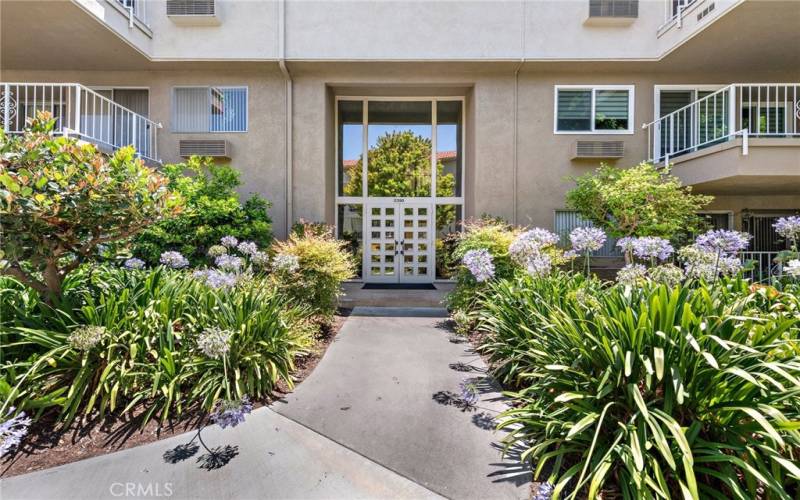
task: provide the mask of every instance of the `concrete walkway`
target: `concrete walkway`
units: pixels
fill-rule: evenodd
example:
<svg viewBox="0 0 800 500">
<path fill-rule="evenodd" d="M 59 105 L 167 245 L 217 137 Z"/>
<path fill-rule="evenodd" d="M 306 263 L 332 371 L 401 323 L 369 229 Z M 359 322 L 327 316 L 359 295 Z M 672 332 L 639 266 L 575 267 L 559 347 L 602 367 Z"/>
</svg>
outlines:
<svg viewBox="0 0 800 500">
<path fill-rule="evenodd" d="M 216 453 L 212 458 L 199 444 L 193 432 L 134 448 L 0 481 L 0 497 L 4 500 L 81 500 L 130 498 L 209 499 L 369 499 L 382 498 L 431 499 L 440 497 L 432 492 L 372 461 L 266 408 L 261 408 L 253 412 L 242 425 L 224 430 L 215 425 L 202 430 L 203 442 Z"/>
<path fill-rule="evenodd" d="M 515 460 L 502 458 L 495 444 L 502 436 L 494 431 L 494 417 L 506 407 L 497 389 L 485 376 L 485 365 L 466 343 L 453 343 L 452 334 L 443 326 L 444 310 L 431 309 L 356 308 L 344 325 L 339 335 L 313 373 L 284 401 L 272 405 L 276 411 L 446 497 L 460 499 L 529 498 L 530 473 L 519 468 Z M 464 407 L 460 399 L 460 382 L 470 380 L 480 390 L 480 400 L 474 408 Z"/>
<path fill-rule="evenodd" d="M 502 399 L 485 377 L 483 363 L 467 344 L 451 342 L 451 333 L 442 327 L 443 309 L 411 309 L 357 308 L 311 376 L 281 403 L 254 411 L 241 426 L 223 430 L 214 425 L 201 431 L 204 443 L 216 453 L 209 455 L 192 432 L 142 446 L 0 481 L 0 499 L 110 499 L 124 497 L 190 499 L 360 499 L 432 498 L 483 499 L 528 498 L 530 473 L 519 469 L 514 460 L 502 460 L 495 443 L 501 436 L 493 431 L 495 415 L 505 407 Z M 460 399 L 459 383 L 470 379 L 480 391 L 480 401 L 473 407 L 465 407 Z"/>
</svg>

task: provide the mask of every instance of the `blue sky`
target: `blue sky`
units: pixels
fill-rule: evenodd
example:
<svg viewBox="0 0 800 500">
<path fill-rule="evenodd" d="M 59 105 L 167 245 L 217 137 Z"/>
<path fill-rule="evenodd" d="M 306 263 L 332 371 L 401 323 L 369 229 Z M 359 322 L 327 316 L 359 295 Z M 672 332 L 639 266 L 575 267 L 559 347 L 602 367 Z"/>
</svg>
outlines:
<svg viewBox="0 0 800 500">
<path fill-rule="evenodd" d="M 343 125 L 343 159 L 358 159 L 362 151 L 362 124 Z M 376 143 L 378 138 L 388 132 L 409 130 L 426 138 L 430 138 L 432 125 L 369 125 L 368 130 L 369 148 L 373 147 Z M 443 151 L 456 150 L 457 128 L 455 124 L 437 125 L 437 151 Z"/>
</svg>

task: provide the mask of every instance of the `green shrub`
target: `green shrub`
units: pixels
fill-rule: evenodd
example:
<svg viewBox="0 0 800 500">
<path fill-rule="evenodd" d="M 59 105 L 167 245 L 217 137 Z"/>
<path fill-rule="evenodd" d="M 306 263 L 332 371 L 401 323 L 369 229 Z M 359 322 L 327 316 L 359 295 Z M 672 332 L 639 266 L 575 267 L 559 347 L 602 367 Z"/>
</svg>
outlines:
<svg viewBox="0 0 800 500">
<path fill-rule="evenodd" d="M 647 162 L 630 168 L 619 168 L 603 164 L 595 172 L 576 178 L 576 187 L 566 194 L 567 206 L 580 212 L 582 216 L 615 237 L 634 236 L 657 236 L 678 240 L 684 239 L 691 233 L 698 233 L 704 221 L 696 214 L 712 201 L 714 197 L 692 194 L 691 187 L 683 186 L 679 178 Z"/>
<path fill-rule="evenodd" d="M 336 311 L 341 283 L 354 276 L 354 267 L 351 255 L 346 249 L 346 242 L 335 239 L 331 230 L 319 231 L 317 225 L 311 225 L 313 229 L 292 234 L 287 241 L 277 242 L 273 245 L 272 252 L 278 256 L 291 256 L 297 259 L 297 269 L 290 272 L 277 270 L 271 274 L 270 278 L 280 291 L 300 304 L 307 305 L 313 313 L 321 316 L 328 321 Z"/>
<path fill-rule="evenodd" d="M 65 282 L 66 301 L 75 306 L 56 309 L 18 297 L 19 285 L 6 280 L 0 303 L 4 316 L 0 334 L 0 394 L 3 409 L 12 406 L 27 410 L 60 409 L 59 419 L 66 424 L 78 415 L 116 411 L 126 412 L 141 402 L 145 404 L 144 423 L 154 415 L 162 421 L 195 405 L 209 411 L 228 383 L 234 397 L 265 398 L 280 379 L 290 386 L 294 358 L 305 353 L 313 338 L 307 309 L 294 306 L 263 279 L 252 278 L 245 285 L 227 290 L 212 290 L 187 273 L 159 268 L 149 271 L 83 267 L 70 275 Z M 209 358 L 198 347 L 199 336 L 210 327 L 226 330 L 230 335 L 226 360 Z"/>
<path fill-rule="evenodd" d="M 270 206 L 269 202 L 255 194 L 242 204 L 235 190 L 240 184 L 239 173 L 230 166 L 215 164 L 211 158 L 191 157 L 186 164 L 165 165 L 164 172 L 169 179 L 169 187 L 182 195 L 186 201 L 186 209 L 180 216 L 164 221 L 149 228 L 133 240 L 133 254 L 153 265 L 158 264 L 160 255 L 166 251 L 179 251 L 195 266 L 207 262 L 206 253 L 212 245 L 218 245 L 222 236 L 233 236 L 242 241 L 252 241 L 262 247 L 269 245 L 272 241 L 271 222 L 267 212 Z"/>
<path fill-rule="evenodd" d="M 524 446 L 523 459 L 535 463 L 537 476 L 547 470 L 557 498 L 567 488 L 573 491 L 569 498 L 595 498 L 597 494 L 627 498 L 797 498 L 800 473 L 797 456 L 800 451 L 800 300 L 796 293 L 782 293 L 771 287 L 752 286 L 741 280 L 722 279 L 715 287 L 693 282 L 673 288 L 649 284 L 642 288 L 614 286 L 601 292 L 578 295 L 574 278 L 555 277 L 551 280 L 499 282 L 482 298 L 482 325 L 490 334 L 484 349 L 500 363 L 500 372 L 513 381 L 524 381 L 525 388 L 510 394 L 516 404 L 505 413 L 501 426 L 511 430 L 506 444 Z"/>
<path fill-rule="evenodd" d="M 133 147 L 121 148 L 109 157 L 101 153 L 91 144 L 81 143 L 75 138 L 53 136 L 54 121 L 48 113 L 42 112 L 31 122 L 23 135 L 8 136 L 0 129 L 0 226 L 4 230 L 0 242 L 0 273 L 13 276 L 46 297 L 51 302 L 59 299 L 65 276 L 82 263 L 95 257 L 101 246 L 131 237 L 150 225 L 181 211 L 182 200 L 173 191 L 166 178 L 137 159 Z"/>
</svg>

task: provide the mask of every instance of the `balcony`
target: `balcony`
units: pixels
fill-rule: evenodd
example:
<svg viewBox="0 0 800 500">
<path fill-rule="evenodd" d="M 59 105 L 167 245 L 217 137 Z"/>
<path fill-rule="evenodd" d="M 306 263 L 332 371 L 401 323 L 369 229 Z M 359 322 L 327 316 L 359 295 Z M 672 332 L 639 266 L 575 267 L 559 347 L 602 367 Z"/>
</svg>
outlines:
<svg viewBox="0 0 800 500">
<path fill-rule="evenodd" d="M 675 173 L 687 184 L 700 185 L 708 192 L 744 193 L 749 189 L 760 189 L 764 193 L 799 192 L 791 190 L 800 189 L 800 84 L 731 84 L 645 125 L 648 138 L 649 161 L 656 163 L 673 164 Z"/>
<path fill-rule="evenodd" d="M 118 104 L 94 91 L 79 84 L 65 83 L 0 83 L 0 123 L 8 134 L 17 134 L 23 131 L 28 120 L 34 118 L 38 111 L 48 111 L 56 120 L 54 132 L 59 135 L 76 137 L 96 145 L 102 151 L 110 153 L 124 146 L 132 145 L 136 150 L 137 156 L 151 163 L 160 163 L 157 148 L 157 133 L 160 125 Z"/>
</svg>

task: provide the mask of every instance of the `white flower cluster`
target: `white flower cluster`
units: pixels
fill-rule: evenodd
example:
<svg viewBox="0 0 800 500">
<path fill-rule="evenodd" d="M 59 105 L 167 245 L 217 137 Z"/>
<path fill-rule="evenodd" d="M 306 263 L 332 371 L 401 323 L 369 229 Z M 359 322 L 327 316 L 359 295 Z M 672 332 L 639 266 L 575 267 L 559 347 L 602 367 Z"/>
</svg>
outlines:
<svg viewBox="0 0 800 500">
<path fill-rule="evenodd" d="M 273 258 L 272 265 L 273 269 L 277 272 L 292 273 L 296 272 L 299 268 L 299 261 L 298 257 L 294 255 L 284 254 L 278 254 Z"/>
<path fill-rule="evenodd" d="M 640 285 L 647 280 L 647 269 L 644 265 L 638 264 L 628 264 L 617 272 L 616 281 L 623 285 L 632 287 Z"/>
<path fill-rule="evenodd" d="M 529 274 L 536 277 L 543 277 L 550 273 L 552 266 L 552 260 L 550 256 L 544 252 L 546 248 L 554 246 L 558 242 L 559 238 L 557 235 L 545 229 L 539 228 L 534 228 L 517 236 L 509 247 L 509 253 L 513 261 L 526 269 Z"/>
<path fill-rule="evenodd" d="M 168 267 L 175 269 L 181 269 L 186 267 L 189 265 L 189 261 L 179 252 L 175 251 L 168 251 L 162 253 L 160 257 L 160 263 Z"/>
<path fill-rule="evenodd" d="M 197 344 L 198 348 L 203 354 L 212 359 L 219 359 L 226 355 L 229 350 L 229 343 L 232 332 L 228 330 L 223 330 L 216 327 L 212 327 L 204 330 L 197 338 Z"/>
<path fill-rule="evenodd" d="M 98 344 L 106 332 L 106 328 L 102 326 L 86 325 L 73 330 L 68 337 L 68 342 L 72 348 L 81 351 L 89 351 Z"/>
<path fill-rule="evenodd" d="M 570 240 L 572 244 L 573 250 L 580 254 L 585 254 L 599 250 L 602 248 L 607 238 L 605 233 L 601 229 L 593 227 L 576 227 L 570 234 Z"/>
<path fill-rule="evenodd" d="M 793 259 L 788 262 L 784 268 L 784 272 L 790 276 L 800 279 L 800 259 Z"/>
</svg>

